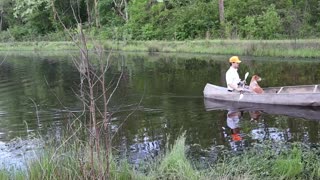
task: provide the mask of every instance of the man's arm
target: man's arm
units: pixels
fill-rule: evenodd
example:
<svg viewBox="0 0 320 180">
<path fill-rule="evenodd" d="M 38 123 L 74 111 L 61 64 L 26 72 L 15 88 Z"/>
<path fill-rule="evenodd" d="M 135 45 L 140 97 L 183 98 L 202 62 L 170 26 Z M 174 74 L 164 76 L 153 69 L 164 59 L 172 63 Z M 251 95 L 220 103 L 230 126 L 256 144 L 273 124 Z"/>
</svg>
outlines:
<svg viewBox="0 0 320 180">
<path fill-rule="evenodd" d="M 237 91 L 242 91 L 243 89 L 244 88 L 239 88 L 238 85 L 232 84 L 228 84 L 228 86 L 229 86 L 233 89 Z"/>
</svg>

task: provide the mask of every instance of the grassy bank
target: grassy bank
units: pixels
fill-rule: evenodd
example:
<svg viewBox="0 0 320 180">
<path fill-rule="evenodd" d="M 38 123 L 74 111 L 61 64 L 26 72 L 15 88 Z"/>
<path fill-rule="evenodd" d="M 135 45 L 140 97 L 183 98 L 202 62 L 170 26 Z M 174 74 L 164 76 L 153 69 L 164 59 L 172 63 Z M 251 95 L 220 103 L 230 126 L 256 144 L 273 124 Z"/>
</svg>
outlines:
<svg viewBox="0 0 320 180">
<path fill-rule="evenodd" d="M 190 162 L 186 156 L 185 136 L 181 136 L 176 141 L 174 146 L 167 151 L 165 155 L 160 155 L 158 159 L 148 163 L 144 162 L 139 168 L 133 167 L 125 160 L 120 160 L 113 157 L 110 169 L 111 179 L 186 179 L 257 179 L 320 179 L 320 173 L 319 150 L 310 148 L 301 144 L 296 144 L 283 146 L 281 143 L 271 142 L 261 145 L 257 145 L 241 153 L 234 154 L 230 153 L 222 153 L 216 162 L 212 162 L 206 169 L 198 169 L 194 167 L 194 163 Z M 92 177 L 93 171 L 98 176 L 100 170 L 104 168 L 106 159 L 96 157 L 94 166 L 90 165 L 88 149 L 87 146 L 82 146 L 77 143 L 66 143 L 63 147 L 57 148 L 53 148 L 49 145 L 44 149 L 44 153 L 28 165 L 27 169 L 23 171 L 8 172 L 4 170 L 0 171 L 0 178 L 5 179 L 94 179 L 99 176 Z"/>
<path fill-rule="evenodd" d="M 312 40 L 215 40 L 175 41 L 129 41 L 125 42 L 121 41 L 110 41 L 100 40 L 99 42 L 106 50 L 113 49 L 118 51 L 143 52 L 171 52 L 192 53 L 215 54 L 228 54 L 245 55 L 260 56 L 283 57 L 292 57 L 313 58 L 320 57 L 320 42 L 317 38 Z M 22 42 L 0 43 L 0 51 L 51 51 L 74 50 L 79 49 L 71 42 L 43 42 Z M 89 48 L 94 46 L 88 45 Z"/>
</svg>

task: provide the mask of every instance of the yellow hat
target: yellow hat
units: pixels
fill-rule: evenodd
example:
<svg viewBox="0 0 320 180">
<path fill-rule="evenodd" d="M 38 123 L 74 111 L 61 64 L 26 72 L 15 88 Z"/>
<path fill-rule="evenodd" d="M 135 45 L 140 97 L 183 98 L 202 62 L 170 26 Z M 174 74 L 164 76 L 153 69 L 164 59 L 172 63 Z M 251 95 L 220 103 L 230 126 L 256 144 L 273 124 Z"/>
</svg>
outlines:
<svg viewBox="0 0 320 180">
<path fill-rule="evenodd" d="M 230 63 L 241 63 L 241 62 L 238 56 L 232 56 L 229 60 Z"/>
</svg>

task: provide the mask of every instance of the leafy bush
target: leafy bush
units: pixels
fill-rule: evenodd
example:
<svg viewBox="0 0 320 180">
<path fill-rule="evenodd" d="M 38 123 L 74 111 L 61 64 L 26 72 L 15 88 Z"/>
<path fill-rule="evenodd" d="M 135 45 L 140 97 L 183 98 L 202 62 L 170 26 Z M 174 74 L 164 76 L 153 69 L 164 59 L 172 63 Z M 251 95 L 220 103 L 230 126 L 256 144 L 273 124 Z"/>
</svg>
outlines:
<svg viewBox="0 0 320 180">
<path fill-rule="evenodd" d="M 30 34 L 27 32 L 29 32 L 27 28 L 23 26 L 15 26 L 9 29 L 8 30 L 14 39 L 15 40 L 19 41 L 23 40 L 24 37 Z"/>
<path fill-rule="evenodd" d="M 0 34 L 0 41 L 3 42 L 9 42 L 14 40 L 14 38 L 10 33 L 9 31 L 1 31 Z"/>
<path fill-rule="evenodd" d="M 253 39 L 257 37 L 257 33 L 259 28 L 257 25 L 256 21 L 256 17 L 254 16 L 246 16 L 246 18 L 240 21 L 243 23 L 243 24 L 241 28 L 241 33 L 242 37 L 246 37 L 248 39 Z"/>
</svg>

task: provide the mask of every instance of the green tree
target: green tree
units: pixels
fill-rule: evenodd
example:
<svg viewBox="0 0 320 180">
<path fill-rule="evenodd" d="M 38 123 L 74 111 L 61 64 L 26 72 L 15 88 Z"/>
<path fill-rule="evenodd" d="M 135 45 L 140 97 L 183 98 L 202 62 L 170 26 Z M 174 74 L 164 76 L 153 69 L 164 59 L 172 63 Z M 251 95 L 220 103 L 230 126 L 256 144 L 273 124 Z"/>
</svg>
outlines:
<svg viewBox="0 0 320 180">
<path fill-rule="evenodd" d="M 260 32 L 258 33 L 254 33 L 255 38 L 271 38 L 265 34 L 271 33 L 273 25 L 277 24 L 279 26 L 275 27 L 277 30 L 281 30 L 281 18 L 279 24 L 278 20 L 281 16 L 280 15 L 284 14 L 292 5 L 291 1 L 287 0 L 283 1 L 269 0 L 264 1 L 256 0 L 229 0 L 225 2 L 225 12 L 226 20 L 231 28 L 227 28 L 227 30 L 233 32 L 233 34 L 236 34 L 243 38 L 251 38 L 253 32 Z M 276 18 L 274 19 L 278 22 L 272 22 L 272 18 Z M 270 23 L 271 21 L 271 25 L 262 23 Z M 276 33 L 278 34 L 282 33 L 280 31 Z M 266 25 L 267 27 L 262 27 Z M 249 29 L 252 27 L 254 29 Z"/>
<path fill-rule="evenodd" d="M 218 30 L 219 24 L 219 18 L 218 3 L 197 2 L 185 7 L 181 8 L 173 13 L 173 18 L 174 16 L 175 21 L 170 21 L 170 26 L 174 27 L 173 31 L 174 29 L 175 38 L 180 40 L 187 39 L 203 38 L 206 37 L 206 31 L 213 31 Z"/>
<path fill-rule="evenodd" d="M 49 8 L 50 4 L 49 0 L 27 0 L 29 1 L 21 0 L 14 0 L 14 5 L 15 3 L 14 10 L 14 15 L 16 18 L 21 17 L 19 18 L 24 18 L 26 19 L 36 11 L 38 11 L 39 8 L 41 9 L 43 9 L 39 7 L 43 7 L 44 7 L 47 9 Z"/>
<path fill-rule="evenodd" d="M 142 33 L 143 35 L 142 29 L 150 20 L 150 16 L 149 18 L 148 13 L 149 7 L 148 9 L 147 4 L 148 0 L 134 0 L 129 3 L 129 20 L 125 27 L 135 40 L 136 39 L 142 39 Z"/>
<path fill-rule="evenodd" d="M 84 24 L 88 23 L 88 16 L 87 5 L 86 0 L 71 0 L 67 1 L 63 0 L 50 0 L 51 2 L 51 6 L 52 10 L 51 15 L 52 13 L 51 19 L 53 19 L 52 21 L 56 24 L 60 24 L 56 19 L 55 21 L 56 16 L 54 12 L 55 11 L 57 12 L 56 13 L 60 14 L 60 19 L 67 28 L 74 28 L 78 26 L 78 22 Z M 58 25 L 56 25 L 56 27 L 61 27 Z"/>
<path fill-rule="evenodd" d="M 201 1 L 197 1 L 193 2 L 189 1 L 181 1 L 166 3 L 152 2 L 145 0 L 135 0 L 130 3 L 129 8 L 130 16 L 127 28 L 131 31 L 132 35 L 135 39 L 177 39 L 181 40 L 185 39 L 204 38 L 207 31 L 212 31 L 219 28 L 218 2 L 215 4 L 211 2 Z"/>
<path fill-rule="evenodd" d="M 86 0 L 72 0 L 68 1 L 60 0 L 30 0 L 26 1 L 22 0 L 15 0 L 11 3 L 9 3 L 8 9 L 11 9 L 14 16 L 12 20 L 9 21 L 9 30 L 11 35 L 17 40 L 21 40 L 25 37 L 32 37 L 44 35 L 52 32 L 64 30 L 59 22 L 61 20 L 65 24 L 67 28 L 76 28 L 78 23 L 83 23 L 83 24 L 88 22 L 88 14 L 86 6 Z M 60 16 L 60 20 L 58 20 L 55 11 L 60 14 L 64 16 Z"/>
<path fill-rule="evenodd" d="M 110 26 L 123 26 L 126 21 L 126 19 L 122 16 L 124 7 L 124 5 L 120 3 L 113 3 L 116 1 L 112 0 L 102 0 L 104 1 L 99 1 L 99 5 L 100 21 L 101 25 Z"/>
<path fill-rule="evenodd" d="M 258 24 L 260 25 L 260 29 L 259 31 L 260 37 L 262 37 L 264 39 L 272 39 L 278 37 L 278 33 L 280 32 L 281 20 L 276 10 L 274 5 L 272 5 L 267 9 L 268 10 L 258 17 Z"/>
<path fill-rule="evenodd" d="M 247 39 L 251 39 L 256 38 L 257 34 L 257 32 L 259 28 L 257 25 L 256 21 L 256 17 L 254 16 L 247 16 L 242 22 L 241 20 L 241 24 L 244 24 L 241 27 L 241 33 L 242 37 L 246 37 Z"/>
<path fill-rule="evenodd" d="M 13 18 L 14 17 L 9 15 L 12 14 L 12 8 L 10 8 L 10 2 L 12 1 L 8 0 L 1 0 L 0 3 L 0 31 L 5 30 L 8 28 L 10 19 L 11 19 Z"/>
<path fill-rule="evenodd" d="M 176 0 L 174 1 L 164 0 L 68 0 L 68 1 L 62 0 L 2 0 L 0 3 L 0 31 L 9 29 L 11 35 L 17 39 L 29 36 L 39 36 L 53 32 L 64 30 L 59 23 L 60 19 L 67 28 L 76 28 L 80 22 L 84 28 L 90 27 L 92 34 L 95 35 L 100 34 L 102 38 L 116 39 L 159 40 L 169 40 L 176 39 L 180 40 L 191 39 L 201 39 L 210 37 L 217 38 L 239 38 L 252 39 L 297 38 L 316 37 L 320 35 L 320 4 L 318 0 L 267 0 L 263 1 L 257 0 L 230 0 L 226 1 L 218 0 Z M 219 16 L 219 5 L 222 5 L 222 1 L 224 6 L 224 17 Z M 62 15 L 59 20 L 54 12 Z M 219 22 L 224 20 L 224 24 Z"/>
<path fill-rule="evenodd" d="M 31 0 L 27 1 L 19 0 L 14 0 L 13 7 L 13 14 L 16 21 L 14 24 L 11 24 L 10 31 L 13 36 L 18 40 L 27 35 L 35 35 L 44 34 L 49 32 L 53 30 L 52 22 L 50 20 L 50 14 L 48 10 L 50 8 L 50 4 L 49 0 Z"/>
</svg>

